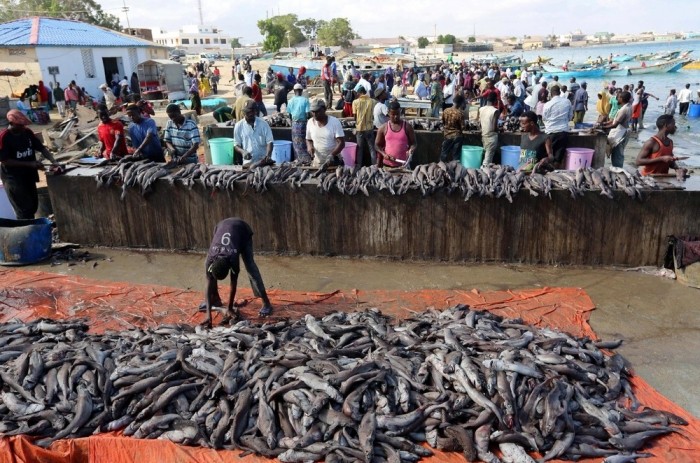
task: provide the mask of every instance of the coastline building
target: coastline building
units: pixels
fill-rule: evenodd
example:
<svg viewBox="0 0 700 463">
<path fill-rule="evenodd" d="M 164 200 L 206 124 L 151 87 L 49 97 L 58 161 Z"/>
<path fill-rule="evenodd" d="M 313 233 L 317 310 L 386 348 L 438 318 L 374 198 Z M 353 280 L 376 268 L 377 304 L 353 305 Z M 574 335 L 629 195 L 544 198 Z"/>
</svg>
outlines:
<svg viewBox="0 0 700 463">
<path fill-rule="evenodd" d="M 232 36 L 224 33 L 222 29 L 209 25 L 185 25 L 181 29 L 168 31 L 159 29 L 153 29 L 153 39 L 156 44 L 170 48 L 184 49 L 187 54 L 194 54 L 208 51 L 221 53 L 225 52 L 230 53 Z"/>
<path fill-rule="evenodd" d="M 78 21 L 41 17 L 30 17 L 0 24 L 0 69 L 25 70 L 24 74 L 19 77 L 0 80 L 0 94 L 5 95 L 19 94 L 28 86 L 42 80 L 47 84 L 59 81 L 64 89 L 71 80 L 75 80 L 78 85 L 85 88 L 91 96 L 100 96 L 99 85 L 111 82 L 113 74 L 128 77 L 137 70 L 138 64 L 146 60 L 167 58 L 169 50 L 152 42 L 108 29 Z"/>
</svg>

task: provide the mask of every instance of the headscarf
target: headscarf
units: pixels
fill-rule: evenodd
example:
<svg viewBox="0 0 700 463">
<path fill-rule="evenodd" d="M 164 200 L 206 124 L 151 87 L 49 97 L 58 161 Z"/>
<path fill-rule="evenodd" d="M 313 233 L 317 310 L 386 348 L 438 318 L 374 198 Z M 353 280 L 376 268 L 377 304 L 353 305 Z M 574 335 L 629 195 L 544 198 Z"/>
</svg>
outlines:
<svg viewBox="0 0 700 463">
<path fill-rule="evenodd" d="M 20 111 L 16 109 L 12 109 L 7 113 L 6 117 L 10 124 L 15 125 L 27 126 L 31 124 L 31 121 Z"/>
</svg>

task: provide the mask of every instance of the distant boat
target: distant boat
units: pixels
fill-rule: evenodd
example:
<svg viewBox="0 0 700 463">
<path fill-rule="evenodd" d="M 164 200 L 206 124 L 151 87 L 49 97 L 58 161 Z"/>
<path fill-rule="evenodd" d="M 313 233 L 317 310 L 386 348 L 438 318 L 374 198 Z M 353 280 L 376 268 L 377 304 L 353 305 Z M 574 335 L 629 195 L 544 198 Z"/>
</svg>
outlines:
<svg viewBox="0 0 700 463">
<path fill-rule="evenodd" d="M 321 75 L 321 70 L 326 60 L 292 59 L 275 59 L 268 65 L 275 73 L 280 72 L 286 76 L 290 67 L 296 76 L 301 66 L 306 67 L 306 76 L 309 78 L 314 78 Z M 356 69 L 362 73 L 368 72 L 375 75 L 384 74 L 386 66 L 372 62 L 353 60 Z M 338 63 L 339 72 L 342 72 L 342 65 L 349 65 L 349 60 L 343 60 Z"/>
<path fill-rule="evenodd" d="M 618 63 L 631 61 L 635 58 L 634 57 L 626 54 L 624 55 L 613 56 L 612 61 Z"/>
<path fill-rule="evenodd" d="M 618 68 L 610 70 L 605 73 L 606 76 L 623 76 L 636 75 L 660 73 L 672 72 L 676 72 L 689 62 L 689 60 L 683 59 L 674 60 L 641 66 Z"/>
<path fill-rule="evenodd" d="M 700 70 L 700 60 L 696 61 L 694 61 L 687 64 L 683 67 L 683 69 L 694 70 Z"/>
</svg>

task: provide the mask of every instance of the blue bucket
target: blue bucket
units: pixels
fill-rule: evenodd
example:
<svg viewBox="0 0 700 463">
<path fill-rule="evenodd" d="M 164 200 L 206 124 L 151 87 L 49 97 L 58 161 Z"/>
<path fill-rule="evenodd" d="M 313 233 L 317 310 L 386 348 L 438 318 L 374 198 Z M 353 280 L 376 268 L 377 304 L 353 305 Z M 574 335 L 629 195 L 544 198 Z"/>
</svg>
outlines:
<svg viewBox="0 0 700 463">
<path fill-rule="evenodd" d="M 483 147 L 479 146 L 463 145 L 461 151 L 461 156 L 460 161 L 463 166 L 471 168 L 477 168 L 481 167 L 482 162 L 483 158 Z"/>
<path fill-rule="evenodd" d="M 501 165 L 507 165 L 512 167 L 516 169 L 519 167 L 520 160 L 521 150 L 519 146 L 510 145 L 508 146 L 501 146 Z"/>
<path fill-rule="evenodd" d="M 690 104 L 687 116 L 691 118 L 700 118 L 700 104 Z"/>
<path fill-rule="evenodd" d="M 52 222 L 46 218 L 41 218 L 30 220 L 22 220 L 0 219 L 0 265 L 24 265 L 33 264 L 47 259 L 51 254 L 52 236 L 51 232 Z"/>
<path fill-rule="evenodd" d="M 285 162 L 291 162 L 292 158 L 292 142 L 284 140 L 274 140 L 273 143 L 273 149 L 272 158 L 277 164 L 281 164 Z"/>
</svg>

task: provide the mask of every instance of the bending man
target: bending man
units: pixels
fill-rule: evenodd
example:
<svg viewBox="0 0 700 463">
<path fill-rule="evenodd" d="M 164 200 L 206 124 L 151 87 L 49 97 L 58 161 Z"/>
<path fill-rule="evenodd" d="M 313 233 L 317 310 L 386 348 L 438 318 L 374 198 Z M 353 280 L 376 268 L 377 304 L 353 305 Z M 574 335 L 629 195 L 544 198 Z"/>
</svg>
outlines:
<svg viewBox="0 0 700 463">
<path fill-rule="evenodd" d="M 237 287 L 237 282 L 240 271 L 240 257 L 242 257 L 255 296 L 262 298 L 263 306 L 258 315 L 265 316 L 272 314 L 272 307 L 269 300 L 258 268 L 253 258 L 252 229 L 246 222 L 239 218 L 229 218 L 219 222 L 216 226 L 205 264 L 206 277 L 205 304 L 207 315 L 207 326 L 211 327 L 211 306 L 223 306 L 218 291 L 217 280 L 223 280 L 230 274 L 230 290 L 227 318 L 238 318 L 239 314 L 238 308 L 234 303 Z"/>
</svg>

